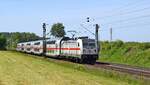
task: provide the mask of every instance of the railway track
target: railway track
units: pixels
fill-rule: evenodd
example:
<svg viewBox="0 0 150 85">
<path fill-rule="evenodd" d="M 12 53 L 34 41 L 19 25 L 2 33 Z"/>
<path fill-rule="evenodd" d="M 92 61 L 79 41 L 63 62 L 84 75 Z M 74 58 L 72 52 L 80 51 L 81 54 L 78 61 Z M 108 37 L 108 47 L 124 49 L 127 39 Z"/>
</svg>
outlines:
<svg viewBox="0 0 150 85">
<path fill-rule="evenodd" d="M 138 76 L 148 78 L 150 79 L 150 69 L 148 68 L 135 67 L 127 65 L 112 63 L 99 62 L 95 62 L 97 63 L 93 66 L 100 68 L 108 69 L 109 70 L 113 70 L 121 72 L 127 73 Z"/>
<path fill-rule="evenodd" d="M 101 62 L 96 62 L 96 64 L 95 65 L 91 65 L 87 64 L 85 65 L 92 67 L 101 68 L 109 70 L 113 70 L 125 73 L 129 73 L 130 74 L 139 76 L 144 77 L 150 79 L 150 68 L 146 68 L 136 67 L 128 65 L 121 64 L 115 63 Z M 50 57 L 48 58 L 58 59 L 64 61 L 71 61 L 69 60 L 56 58 Z"/>
<path fill-rule="evenodd" d="M 130 73 L 128 74 L 135 75 L 141 77 L 143 77 L 147 79 L 147 78 L 150 79 L 150 68 L 145 68 L 132 66 L 128 65 L 115 63 L 101 62 L 96 62 L 96 64 L 95 65 L 91 65 L 87 64 L 85 65 L 92 67 L 101 68 L 109 70 L 112 70 L 125 73 Z M 69 60 L 63 59 L 66 61 L 71 61 Z"/>
</svg>

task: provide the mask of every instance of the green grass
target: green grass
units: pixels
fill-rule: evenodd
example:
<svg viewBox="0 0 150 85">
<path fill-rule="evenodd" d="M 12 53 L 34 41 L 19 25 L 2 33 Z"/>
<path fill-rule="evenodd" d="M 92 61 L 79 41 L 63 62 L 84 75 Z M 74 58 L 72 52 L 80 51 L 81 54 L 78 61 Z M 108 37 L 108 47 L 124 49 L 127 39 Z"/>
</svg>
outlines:
<svg viewBox="0 0 150 85">
<path fill-rule="evenodd" d="M 125 42 L 127 43 L 120 41 L 117 41 L 113 42 L 101 42 L 102 47 L 101 54 L 100 52 L 101 57 L 99 59 L 100 61 L 109 62 L 119 63 L 126 64 L 130 65 L 143 67 L 150 68 L 150 43 L 145 43 L 129 42 Z"/>
<path fill-rule="evenodd" d="M 59 61 L 51 59 L 46 59 L 31 55 L 24 54 L 22 53 L 7 51 L 0 51 L 0 85 L 140 85 L 147 84 L 141 80 L 135 80 L 128 75 L 127 74 L 121 75 L 115 72 L 112 73 L 112 72 L 104 70 L 97 70 L 92 68 L 88 68 L 83 65 L 71 63 L 72 62 Z"/>
</svg>

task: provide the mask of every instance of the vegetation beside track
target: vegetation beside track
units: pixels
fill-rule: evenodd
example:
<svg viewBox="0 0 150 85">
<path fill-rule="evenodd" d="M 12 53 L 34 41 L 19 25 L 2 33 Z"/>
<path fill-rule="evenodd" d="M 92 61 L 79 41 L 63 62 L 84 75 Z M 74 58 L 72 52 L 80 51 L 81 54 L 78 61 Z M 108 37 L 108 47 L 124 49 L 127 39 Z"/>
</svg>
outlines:
<svg viewBox="0 0 150 85">
<path fill-rule="evenodd" d="M 112 42 L 104 41 L 106 42 L 101 42 L 102 49 L 101 52 L 100 56 L 99 61 L 108 62 L 119 63 L 131 65 L 136 66 L 145 67 L 150 68 L 150 43 L 146 43 L 130 42 L 123 42 L 119 40 L 118 41 Z"/>
<path fill-rule="evenodd" d="M 15 52 L 9 51 L 0 51 L 0 85 L 142 85 L 140 84 L 145 85 L 147 84 L 141 80 L 137 80 L 128 75 L 121 75 L 115 72 L 112 72 L 104 70 L 99 70 L 87 68 L 86 67 L 85 65 L 76 64 L 68 62 L 55 60 L 51 59 L 45 59 L 42 57 Z"/>
</svg>

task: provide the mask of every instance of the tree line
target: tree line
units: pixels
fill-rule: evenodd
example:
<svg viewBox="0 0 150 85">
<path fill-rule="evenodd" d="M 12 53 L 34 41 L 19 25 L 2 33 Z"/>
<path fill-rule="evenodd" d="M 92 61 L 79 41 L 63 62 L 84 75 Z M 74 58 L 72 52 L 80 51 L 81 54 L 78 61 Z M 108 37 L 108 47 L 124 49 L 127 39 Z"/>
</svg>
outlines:
<svg viewBox="0 0 150 85">
<path fill-rule="evenodd" d="M 34 33 L 26 32 L 10 32 L 12 33 L 8 32 L 0 32 L 0 50 L 11 49 L 15 49 L 17 45 L 17 43 L 31 41 L 39 40 L 43 38 L 41 37 L 40 37 Z M 52 25 L 51 29 L 50 34 L 55 37 L 63 37 L 67 34 L 66 33 L 64 29 L 65 28 L 63 24 L 61 23 L 56 23 Z"/>
<path fill-rule="evenodd" d="M 40 37 L 34 33 L 24 32 L 10 32 L 12 33 L 6 32 L 1 32 L 0 35 L 0 48 L 1 50 L 10 49 L 15 49 L 17 45 L 17 43 L 22 42 L 32 41 L 40 39 Z"/>
<path fill-rule="evenodd" d="M 0 34 L 0 50 L 5 50 L 6 48 L 5 49 L 6 45 L 6 41 L 7 42 L 5 37 Z"/>
</svg>

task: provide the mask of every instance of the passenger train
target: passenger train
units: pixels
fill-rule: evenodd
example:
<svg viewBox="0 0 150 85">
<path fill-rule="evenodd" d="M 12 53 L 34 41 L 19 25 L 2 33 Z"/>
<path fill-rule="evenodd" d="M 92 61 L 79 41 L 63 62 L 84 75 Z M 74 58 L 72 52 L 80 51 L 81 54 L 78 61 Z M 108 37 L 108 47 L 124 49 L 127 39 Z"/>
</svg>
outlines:
<svg viewBox="0 0 150 85">
<path fill-rule="evenodd" d="M 46 49 L 45 56 L 48 56 L 56 58 L 64 58 L 68 59 L 66 58 L 72 59 L 77 62 L 83 63 L 94 64 L 98 58 L 98 49 L 96 48 L 96 44 L 95 39 L 90 39 L 87 37 L 82 37 L 74 38 L 64 37 L 60 39 L 50 40 L 52 39 L 47 39 L 46 42 Z M 34 41 L 18 43 L 17 46 L 16 50 L 22 52 L 28 53 L 31 54 L 42 55 L 43 53 L 43 40 L 36 40 L 38 41 Z"/>
</svg>

